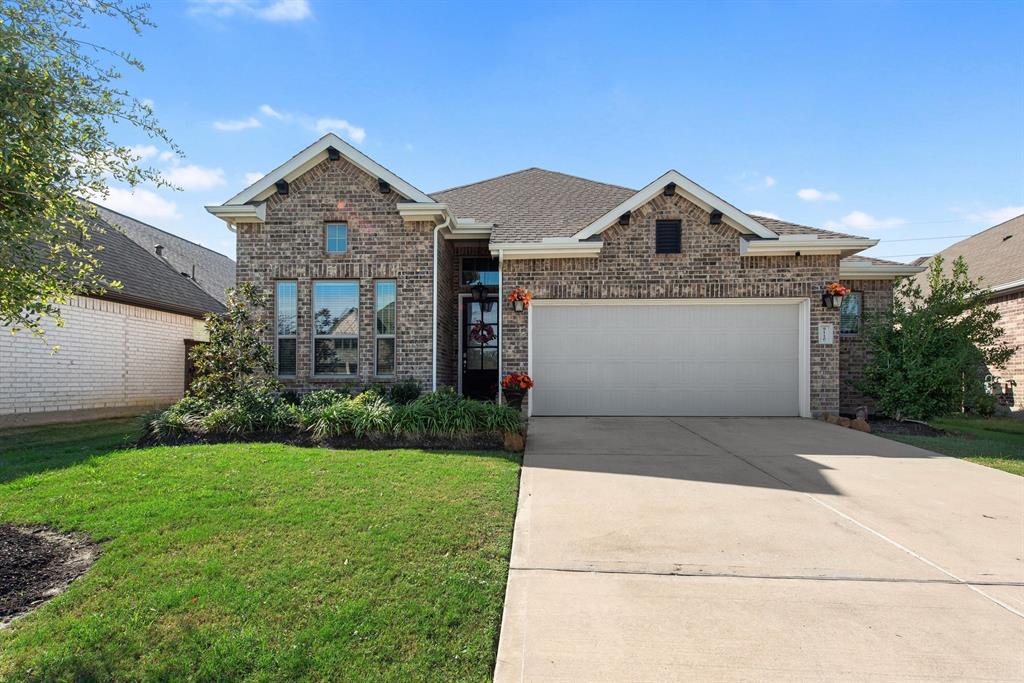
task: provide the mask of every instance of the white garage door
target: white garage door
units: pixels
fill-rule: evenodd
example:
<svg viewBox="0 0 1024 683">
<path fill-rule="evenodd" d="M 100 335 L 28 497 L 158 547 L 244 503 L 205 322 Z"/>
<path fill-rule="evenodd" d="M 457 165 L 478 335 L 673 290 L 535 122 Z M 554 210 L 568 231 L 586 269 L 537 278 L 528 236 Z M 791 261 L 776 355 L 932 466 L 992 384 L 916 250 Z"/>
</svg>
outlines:
<svg viewBox="0 0 1024 683">
<path fill-rule="evenodd" d="M 535 302 L 531 309 L 531 371 L 536 384 L 531 395 L 531 413 L 535 415 L 722 416 L 791 416 L 800 414 L 803 354 L 801 350 L 801 305 L 797 302 L 768 302 L 761 300 L 723 302 L 586 304 L 573 302 Z"/>
</svg>

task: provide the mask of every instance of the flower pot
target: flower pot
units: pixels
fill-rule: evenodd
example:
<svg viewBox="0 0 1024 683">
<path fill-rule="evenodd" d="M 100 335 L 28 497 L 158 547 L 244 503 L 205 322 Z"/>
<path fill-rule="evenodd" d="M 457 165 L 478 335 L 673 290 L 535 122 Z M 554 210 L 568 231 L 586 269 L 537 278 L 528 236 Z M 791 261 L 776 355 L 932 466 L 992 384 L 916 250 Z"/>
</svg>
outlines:
<svg viewBox="0 0 1024 683">
<path fill-rule="evenodd" d="M 521 312 L 525 310 L 525 302 L 521 300 L 516 300 L 512 302 L 514 311 Z"/>
<path fill-rule="evenodd" d="M 502 391 L 503 395 L 507 405 L 511 408 L 517 410 L 521 410 L 522 406 L 522 402 L 525 396 L 526 391 L 518 388 L 509 388 Z"/>
</svg>

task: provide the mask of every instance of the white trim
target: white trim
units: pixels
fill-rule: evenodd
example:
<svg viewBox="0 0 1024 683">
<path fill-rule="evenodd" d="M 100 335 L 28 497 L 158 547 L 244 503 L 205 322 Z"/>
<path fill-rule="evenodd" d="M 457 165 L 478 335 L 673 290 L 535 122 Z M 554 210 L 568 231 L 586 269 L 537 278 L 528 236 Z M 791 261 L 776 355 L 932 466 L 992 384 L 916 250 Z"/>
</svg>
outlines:
<svg viewBox="0 0 1024 683">
<path fill-rule="evenodd" d="M 794 304 L 799 306 L 799 345 L 798 368 L 799 374 L 798 409 L 800 417 L 810 418 L 812 416 L 810 406 L 810 357 L 811 346 L 810 299 L 803 297 L 775 297 L 771 298 L 687 299 L 534 299 L 529 310 L 536 306 L 564 306 L 568 305 L 599 306 L 672 305 L 724 305 Z M 527 342 L 528 364 L 528 374 L 533 378 L 533 331 L 532 316 L 528 314 L 528 333 Z M 532 415 L 533 400 L 529 400 L 527 418 Z"/>
<path fill-rule="evenodd" d="M 1013 281 L 1001 284 L 990 288 L 990 292 L 998 294 L 1003 294 L 1019 288 L 1024 288 L 1024 279 Z M 925 266 L 920 266 L 921 270 L 925 270 Z"/>
<path fill-rule="evenodd" d="M 490 243 L 489 248 L 492 256 L 503 254 L 503 258 L 509 260 L 535 259 L 546 258 L 595 258 L 599 256 L 603 243 L 599 241 L 589 241 L 587 242 L 551 242 L 529 243 Z"/>
<path fill-rule="evenodd" d="M 877 264 L 866 262 L 840 260 L 840 279 L 866 280 L 879 279 L 894 279 L 899 277 L 910 276 L 924 271 L 927 267 L 902 264 Z"/>
<path fill-rule="evenodd" d="M 206 206 L 205 209 L 211 214 L 227 222 L 230 226 L 234 226 L 240 223 L 264 223 L 266 216 L 266 208 L 265 204 L 254 205 L 250 204 L 236 206 L 222 205 L 216 205 Z"/>
<path fill-rule="evenodd" d="M 815 254 L 840 254 L 849 255 L 877 245 L 879 240 L 875 239 L 855 238 L 817 239 L 816 235 L 798 239 L 760 240 L 740 239 L 740 256 L 766 256 L 789 255 L 799 252 L 806 255 Z"/>
<path fill-rule="evenodd" d="M 533 328 L 532 311 L 533 307 L 537 302 L 537 300 L 531 300 L 531 306 L 526 308 L 527 318 L 527 374 L 530 378 L 534 378 L 533 369 Z M 529 419 L 532 415 L 532 411 L 534 403 L 532 397 L 532 388 L 527 390 L 527 418 Z"/>
<path fill-rule="evenodd" d="M 242 205 L 264 199 L 275 192 L 275 183 L 282 179 L 290 182 L 299 177 L 326 158 L 328 147 L 333 147 L 339 151 L 342 156 L 374 178 L 380 178 L 388 182 L 392 189 L 408 199 L 417 202 L 434 203 L 430 197 L 376 162 L 333 133 L 328 133 L 224 203 L 223 206 Z"/>
<path fill-rule="evenodd" d="M 670 183 L 674 183 L 677 190 L 682 192 L 694 203 L 706 211 L 717 210 L 721 211 L 725 222 L 744 233 L 753 234 L 764 238 L 775 239 L 778 235 L 729 203 L 674 170 L 670 170 L 654 181 L 574 235 L 574 239 L 583 240 L 598 234 L 615 224 L 622 214 L 636 209 L 645 204 L 663 191 L 664 187 Z"/>
<path fill-rule="evenodd" d="M 498 289 L 497 293 L 498 313 L 498 328 L 499 334 L 497 368 L 498 369 L 497 378 L 497 404 L 501 405 L 503 394 L 502 380 L 503 374 L 503 356 L 502 351 L 504 339 L 503 301 L 504 299 L 502 266 L 504 258 L 503 250 L 499 250 L 498 259 Z"/>
<path fill-rule="evenodd" d="M 446 203 L 431 202 L 426 203 L 412 202 L 401 202 L 397 204 L 397 208 L 402 218 L 407 222 L 429 221 L 442 220 L 448 213 L 448 207 Z"/>
</svg>

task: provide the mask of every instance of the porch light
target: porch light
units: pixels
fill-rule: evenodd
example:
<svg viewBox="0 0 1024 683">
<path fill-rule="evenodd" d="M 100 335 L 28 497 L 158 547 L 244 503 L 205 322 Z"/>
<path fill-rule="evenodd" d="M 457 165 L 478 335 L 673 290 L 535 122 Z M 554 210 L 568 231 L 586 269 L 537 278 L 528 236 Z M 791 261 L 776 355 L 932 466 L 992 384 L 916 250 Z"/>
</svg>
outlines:
<svg viewBox="0 0 1024 683">
<path fill-rule="evenodd" d="M 391 192 L 391 187 L 389 183 L 385 180 L 381 178 L 378 178 L 378 187 L 381 194 L 387 194 Z"/>
<path fill-rule="evenodd" d="M 720 225 L 722 222 L 723 215 L 721 211 L 715 210 L 710 211 L 710 225 Z"/>
<path fill-rule="evenodd" d="M 619 226 L 624 226 L 629 225 L 631 216 L 631 212 L 627 211 L 619 217 L 618 222 Z"/>
<path fill-rule="evenodd" d="M 676 187 L 675 183 L 669 182 L 665 187 L 663 192 L 664 196 L 674 196 Z"/>
<path fill-rule="evenodd" d="M 481 306 L 481 311 L 488 312 L 493 308 L 493 300 L 488 300 L 488 287 L 481 282 L 479 282 L 471 288 L 472 298 L 473 302 L 478 302 Z"/>
<path fill-rule="evenodd" d="M 289 185 L 287 181 L 282 179 L 275 183 L 275 187 L 278 194 L 283 195 L 289 195 Z"/>
<path fill-rule="evenodd" d="M 340 158 L 340 153 L 337 149 L 330 145 L 327 149 L 328 159 L 331 161 L 338 161 Z"/>
</svg>

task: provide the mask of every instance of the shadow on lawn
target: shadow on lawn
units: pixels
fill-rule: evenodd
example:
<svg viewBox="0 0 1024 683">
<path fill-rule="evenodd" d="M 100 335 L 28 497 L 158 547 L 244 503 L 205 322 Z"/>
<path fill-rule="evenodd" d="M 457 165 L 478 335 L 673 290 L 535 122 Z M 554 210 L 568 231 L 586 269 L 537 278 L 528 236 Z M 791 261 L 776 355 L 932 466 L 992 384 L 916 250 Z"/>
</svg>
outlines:
<svg viewBox="0 0 1024 683">
<path fill-rule="evenodd" d="M 132 417 L 89 422 L 27 427 L 0 430 L 0 484 L 45 471 L 73 466 L 95 456 L 130 447 L 139 438 L 142 428 L 142 417 Z"/>
</svg>

